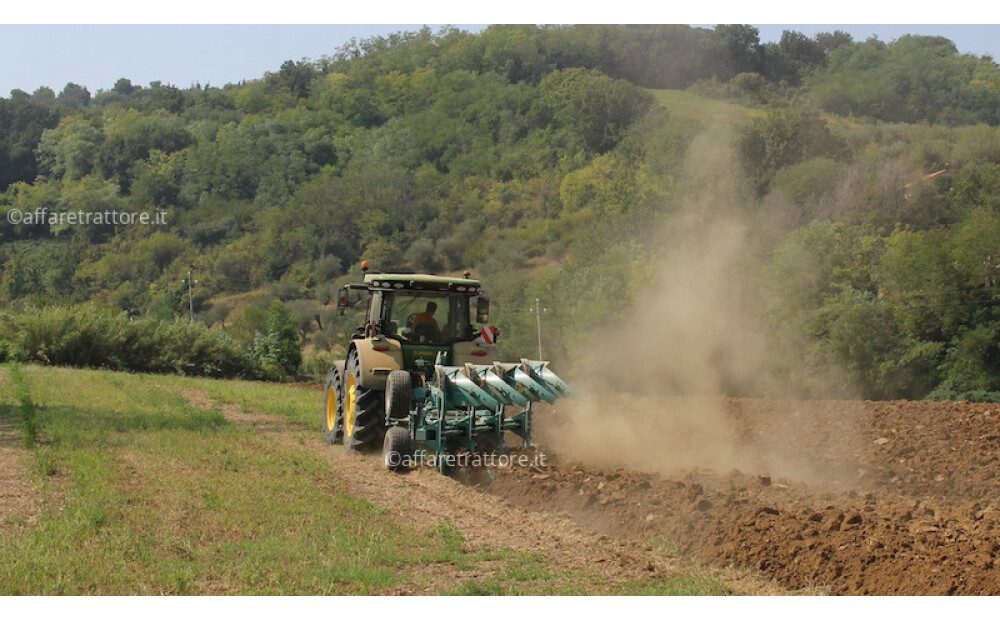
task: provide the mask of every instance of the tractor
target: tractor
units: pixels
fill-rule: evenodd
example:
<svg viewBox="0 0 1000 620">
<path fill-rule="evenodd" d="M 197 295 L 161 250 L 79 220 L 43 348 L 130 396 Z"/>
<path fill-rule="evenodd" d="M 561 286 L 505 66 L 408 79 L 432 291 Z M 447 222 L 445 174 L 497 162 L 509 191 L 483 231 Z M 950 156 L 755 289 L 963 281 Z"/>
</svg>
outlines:
<svg viewBox="0 0 1000 620">
<path fill-rule="evenodd" d="M 425 455 L 445 474 L 454 462 L 448 455 L 467 454 L 502 454 L 510 451 L 504 439 L 508 432 L 520 437 L 521 446 L 531 446 L 532 403 L 569 396 L 572 390 L 548 368 L 548 361 L 501 362 L 496 329 L 485 325 L 479 330 L 472 323 L 485 324 L 489 322 L 489 302 L 469 270 L 458 278 L 426 274 L 370 272 L 367 263 L 362 263 L 363 283 L 349 284 L 339 290 L 337 304 L 343 313 L 350 304 L 353 290 L 368 294 L 364 322 L 353 334 L 345 360 L 336 361 L 325 379 L 323 421 L 326 444 L 342 443 L 348 450 L 375 451 L 381 444 L 385 467 L 398 472 L 426 462 Z"/>
</svg>

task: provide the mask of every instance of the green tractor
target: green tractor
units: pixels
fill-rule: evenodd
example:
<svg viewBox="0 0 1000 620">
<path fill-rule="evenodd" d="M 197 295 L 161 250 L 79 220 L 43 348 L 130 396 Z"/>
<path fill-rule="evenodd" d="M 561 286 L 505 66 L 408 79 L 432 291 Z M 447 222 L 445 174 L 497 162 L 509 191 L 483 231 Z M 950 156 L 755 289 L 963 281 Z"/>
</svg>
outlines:
<svg viewBox="0 0 1000 620">
<path fill-rule="evenodd" d="M 358 327 L 348 348 L 346 359 L 335 362 L 324 383 L 324 438 L 329 445 L 340 442 L 349 450 L 374 451 L 381 445 L 387 468 L 398 471 L 423 462 L 428 451 L 443 473 L 448 469 L 448 454 L 506 453 L 505 433 L 515 433 L 524 446 L 531 446 L 531 404 L 538 401 L 551 401 L 571 394 L 571 389 L 540 361 L 501 362 L 496 342 L 497 331 L 493 327 L 474 328 L 473 321 L 482 325 L 489 321 L 489 301 L 482 296 L 481 285 L 467 270 L 463 278 L 420 274 L 370 272 L 364 263 L 364 283 L 343 286 L 338 296 L 338 307 L 346 310 L 353 290 L 368 292 L 364 323 Z"/>
</svg>

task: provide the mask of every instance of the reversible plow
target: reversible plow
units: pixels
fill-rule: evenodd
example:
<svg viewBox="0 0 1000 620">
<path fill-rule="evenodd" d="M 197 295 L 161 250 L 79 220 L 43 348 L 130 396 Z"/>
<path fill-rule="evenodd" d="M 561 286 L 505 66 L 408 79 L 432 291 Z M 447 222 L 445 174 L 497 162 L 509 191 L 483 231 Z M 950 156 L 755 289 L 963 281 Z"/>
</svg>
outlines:
<svg viewBox="0 0 1000 620">
<path fill-rule="evenodd" d="M 506 453 L 505 433 L 509 432 L 521 438 L 521 447 L 531 447 L 532 407 L 535 402 L 553 403 L 556 399 L 571 396 L 572 389 L 547 367 L 549 362 L 522 360 L 518 363 L 495 362 L 488 365 L 467 364 L 461 367 L 436 365 L 432 379 L 423 386 L 412 389 L 412 404 L 409 415 L 404 420 L 392 421 L 387 433 L 384 452 L 387 466 L 391 468 L 413 456 L 413 446 L 424 446 L 432 452 L 441 471 L 447 468 L 448 456 L 464 452 L 469 454 Z"/>
</svg>

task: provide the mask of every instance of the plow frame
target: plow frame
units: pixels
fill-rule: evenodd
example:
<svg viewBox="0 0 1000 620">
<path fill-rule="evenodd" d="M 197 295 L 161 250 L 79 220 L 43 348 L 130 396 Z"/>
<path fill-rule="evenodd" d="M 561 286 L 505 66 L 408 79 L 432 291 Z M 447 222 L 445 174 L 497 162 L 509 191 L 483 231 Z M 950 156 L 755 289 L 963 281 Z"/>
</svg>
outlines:
<svg viewBox="0 0 1000 620">
<path fill-rule="evenodd" d="M 521 438 L 523 447 L 532 447 L 532 404 L 541 400 L 552 404 L 557 398 L 571 396 L 572 390 L 548 368 L 548 362 L 521 359 L 520 363 L 496 363 L 485 365 L 444 366 L 437 364 L 430 382 L 415 388 L 409 416 L 402 420 L 390 421 L 390 425 L 407 424 L 413 445 L 425 447 L 434 454 L 439 470 L 444 473 L 447 468 L 448 456 L 465 450 L 473 454 L 493 453 L 502 454 L 511 451 L 505 441 L 505 433 L 510 432 Z M 520 409 L 508 417 L 509 407 Z"/>
</svg>

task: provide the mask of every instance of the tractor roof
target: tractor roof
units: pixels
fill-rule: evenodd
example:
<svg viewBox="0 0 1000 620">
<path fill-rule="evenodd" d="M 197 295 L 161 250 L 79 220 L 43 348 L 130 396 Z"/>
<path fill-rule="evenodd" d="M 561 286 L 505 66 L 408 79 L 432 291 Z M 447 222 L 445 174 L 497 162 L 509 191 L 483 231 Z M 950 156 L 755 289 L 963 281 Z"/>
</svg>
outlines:
<svg viewBox="0 0 1000 620">
<path fill-rule="evenodd" d="M 381 287 L 397 289 L 406 289 L 454 291 L 471 293 L 477 292 L 480 286 L 480 281 L 463 277 L 451 277 L 423 274 L 415 274 L 367 273 L 364 277 L 364 283 L 372 288 Z"/>
</svg>

